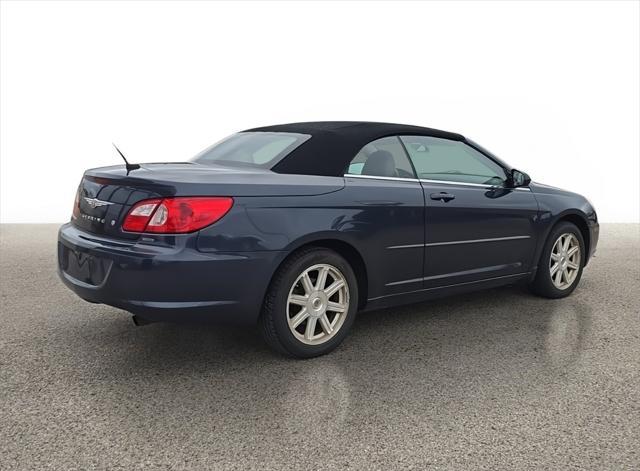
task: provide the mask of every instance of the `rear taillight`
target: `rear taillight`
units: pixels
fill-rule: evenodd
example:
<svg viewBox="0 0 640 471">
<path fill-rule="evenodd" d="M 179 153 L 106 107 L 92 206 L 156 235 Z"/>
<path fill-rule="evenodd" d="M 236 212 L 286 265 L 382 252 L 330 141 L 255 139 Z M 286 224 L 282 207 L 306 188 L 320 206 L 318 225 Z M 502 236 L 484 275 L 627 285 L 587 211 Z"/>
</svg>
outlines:
<svg viewBox="0 0 640 471">
<path fill-rule="evenodd" d="M 128 213 L 123 224 L 123 230 L 130 232 L 162 233 L 166 234 L 185 233 L 197 231 L 219 220 L 229 211 L 233 204 L 233 199 L 229 197 L 176 197 L 171 198 L 144 200 L 136 204 Z"/>
<path fill-rule="evenodd" d="M 124 221 L 123 228 L 125 231 L 138 232 L 143 232 L 148 224 L 151 217 L 162 200 L 160 199 L 155 199 L 153 200 L 145 200 L 135 205 L 130 211 Z"/>
<path fill-rule="evenodd" d="M 73 220 L 77 219 L 80 215 L 80 187 L 79 187 L 76 193 L 73 209 L 72 214 L 72 220 Z"/>
</svg>

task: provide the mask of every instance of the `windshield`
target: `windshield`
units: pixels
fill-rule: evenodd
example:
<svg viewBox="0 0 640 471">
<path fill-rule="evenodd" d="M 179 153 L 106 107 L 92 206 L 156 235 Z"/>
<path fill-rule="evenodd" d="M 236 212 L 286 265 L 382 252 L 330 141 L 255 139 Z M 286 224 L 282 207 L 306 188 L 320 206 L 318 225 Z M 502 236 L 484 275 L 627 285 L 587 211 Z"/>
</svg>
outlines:
<svg viewBox="0 0 640 471">
<path fill-rule="evenodd" d="M 238 166 L 247 166 L 265 168 L 271 168 L 294 149 L 312 136 L 306 134 L 271 132 L 242 132 L 230 136 L 208 148 L 194 157 L 192 161 L 204 164 L 214 164 Z"/>
</svg>

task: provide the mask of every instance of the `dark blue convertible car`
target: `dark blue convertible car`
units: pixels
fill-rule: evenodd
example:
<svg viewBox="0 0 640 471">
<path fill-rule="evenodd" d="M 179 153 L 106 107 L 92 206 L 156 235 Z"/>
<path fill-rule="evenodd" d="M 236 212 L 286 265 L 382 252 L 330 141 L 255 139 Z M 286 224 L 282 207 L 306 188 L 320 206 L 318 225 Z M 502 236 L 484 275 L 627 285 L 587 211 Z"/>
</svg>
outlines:
<svg viewBox="0 0 640 471">
<path fill-rule="evenodd" d="M 58 247 L 59 273 L 65 284 L 86 301 L 108 304 L 132 312 L 137 324 L 159 321 L 185 322 L 204 321 L 258 324 L 270 346 L 283 353 L 297 357 L 313 357 L 330 351 L 344 339 L 358 311 L 382 308 L 465 291 L 521 282 L 529 284 L 535 294 L 550 298 L 566 297 L 575 289 L 598 240 L 597 214 L 587 199 L 577 194 L 539 184 L 462 135 L 416 126 L 360 122 L 314 122 L 261 127 L 234 134 L 202 152 L 189 162 L 116 166 L 86 170 L 78 189 L 71 221 L 60 228 Z"/>
</svg>

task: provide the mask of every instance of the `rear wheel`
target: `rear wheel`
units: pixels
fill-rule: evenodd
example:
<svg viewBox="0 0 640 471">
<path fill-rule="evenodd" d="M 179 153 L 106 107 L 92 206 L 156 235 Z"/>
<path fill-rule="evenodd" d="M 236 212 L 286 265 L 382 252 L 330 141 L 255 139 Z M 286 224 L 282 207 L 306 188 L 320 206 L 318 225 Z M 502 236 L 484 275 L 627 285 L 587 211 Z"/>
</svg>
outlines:
<svg viewBox="0 0 640 471">
<path fill-rule="evenodd" d="M 351 267 L 339 254 L 325 248 L 309 248 L 298 252 L 289 257 L 279 269 L 273 279 L 265 300 L 260 320 L 261 329 L 266 342 L 274 349 L 284 354 L 300 358 L 308 358 L 328 353 L 340 344 L 346 335 L 354 320 L 357 309 L 358 297 L 356 278 Z"/>
<path fill-rule="evenodd" d="M 569 222 L 562 222 L 553 228 L 542 252 L 535 278 L 531 286 L 534 293 L 547 298 L 561 298 L 570 295 L 578 284 L 581 277 L 585 259 L 585 244 L 580 230 L 573 224 Z"/>
</svg>

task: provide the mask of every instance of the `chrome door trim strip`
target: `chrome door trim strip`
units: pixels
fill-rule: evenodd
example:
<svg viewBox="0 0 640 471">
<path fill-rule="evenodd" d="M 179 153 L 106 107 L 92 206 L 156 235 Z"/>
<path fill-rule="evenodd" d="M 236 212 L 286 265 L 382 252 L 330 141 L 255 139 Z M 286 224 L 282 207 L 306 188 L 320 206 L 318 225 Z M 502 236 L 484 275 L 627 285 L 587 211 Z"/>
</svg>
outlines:
<svg viewBox="0 0 640 471">
<path fill-rule="evenodd" d="M 401 181 L 406 182 L 419 182 L 419 180 L 414 178 L 389 177 L 381 176 L 360 175 L 356 174 L 344 174 L 343 177 L 346 178 L 357 178 L 377 180 Z"/>
<path fill-rule="evenodd" d="M 523 272 L 514 274 L 499 276 L 461 283 L 425 288 L 417 290 L 401 292 L 402 293 L 394 293 L 373 298 L 368 298 L 368 302 L 390 297 L 395 296 L 401 296 L 420 292 L 427 291 L 442 289 L 478 283 L 482 283 L 500 279 L 515 277 L 521 277 L 532 274 L 530 272 Z"/>
<path fill-rule="evenodd" d="M 404 245 L 390 246 L 386 248 L 388 249 L 396 249 L 415 248 L 422 248 L 426 245 L 424 244 L 412 244 L 408 245 Z"/>
<path fill-rule="evenodd" d="M 385 247 L 388 249 L 396 249 L 415 248 L 436 246 L 451 245 L 466 244 L 475 243 L 494 242 L 514 240 L 527 239 L 532 237 L 528 235 L 521 235 L 519 236 L 513 236 L 494 238 L 467 240 L 455 241 L 437 242 L 422 244 L 418 244 L 400 245 Z"/>
<path fill-rule="evenodd" d="M 522 266 L 522 262 L 514 262 L 516 263 L 502 264 L 503 265 L 490 266 L 474 269 L 462 271 L 424 277 L 422 281 L 428 281 L 440 279 L 455 276 L 460 276 L 471 275 L 501 270 L 512 268 L 518 268 Z"/>
<path fill-rule="evenodd" d="M 510 268 L 518 268 L 522 266 L 522 262 L 517 262 L 515 263 L 505 264 L 494 266 L 488 266 L 474 269 L 435 275 L 425 277 L 393 282 L 385 284 L 385 286 L 393 286 L 421 281 L 428 281 L 458 276 L 474 275 L 476 274 L 502 270 Z"/>
<path fill-rule="evenodd" d="M 465 244 L 478 243 L 493 242 L 524 239 L 528 239 L 532 236 L 526 235 L 522 235 L 520 236 L 513 236 L 493 238 L 480 239 L 470 240 L 454 241 L 442 242 L 438 242 L 428 243 L 424 245 L 427 247 L 435 246 L 452 245 Z"/>
<path fill-rule="evenodd" d="M 424 281 L 424 279 L 422 278 L 415 278 L 413 279 L 405 280 L 388 283 L 385 284 L 385 286 L 395 286 L 405 284 L 420 282 Z"/>
</svg>

